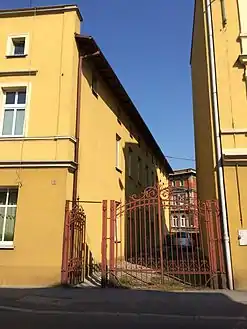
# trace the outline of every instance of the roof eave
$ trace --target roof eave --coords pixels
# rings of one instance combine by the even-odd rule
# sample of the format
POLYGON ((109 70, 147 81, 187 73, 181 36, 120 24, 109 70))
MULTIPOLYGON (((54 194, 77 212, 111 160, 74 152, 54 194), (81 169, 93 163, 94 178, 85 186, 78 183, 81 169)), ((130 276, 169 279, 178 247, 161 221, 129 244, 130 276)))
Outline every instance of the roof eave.
POLYGON ((190 58, 190 66, 192 63, 192 53, 193 49, 194 37, 195 21, 196 7, 196 0, 194 0, 194 8, 193 21, 192 34, 191 43, 190 58))
POLYGON ((16 17, 24 15, 43 14, 48 14, 60 12, 70 11, 75 10, 81 22, 82 20, 83 22, 83 18, 77 5, 75 4, 70 4, 68 5, 41 6, 33 7, 20 8, 10 9, 4 9, 0 10, 0 17, 16 17))

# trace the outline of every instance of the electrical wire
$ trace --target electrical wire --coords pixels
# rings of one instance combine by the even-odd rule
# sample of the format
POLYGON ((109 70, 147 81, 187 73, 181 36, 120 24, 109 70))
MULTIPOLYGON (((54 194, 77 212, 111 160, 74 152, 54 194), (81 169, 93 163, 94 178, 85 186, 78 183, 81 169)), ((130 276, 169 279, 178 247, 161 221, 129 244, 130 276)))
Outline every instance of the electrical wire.
POLYGON ((178 157, 166 155, 164 156, 167 158, 179 160, 181 160, 195 162, 195 159, 189 158, 178 157))

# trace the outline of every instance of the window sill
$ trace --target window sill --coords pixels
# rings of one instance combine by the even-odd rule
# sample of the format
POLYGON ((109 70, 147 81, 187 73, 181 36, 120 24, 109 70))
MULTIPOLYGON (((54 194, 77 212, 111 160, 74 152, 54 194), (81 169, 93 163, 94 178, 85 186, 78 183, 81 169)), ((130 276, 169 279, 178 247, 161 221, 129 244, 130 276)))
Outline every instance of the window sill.
POLYGON ((122 173, 122 170, 120 168, 116 167, 115 168, 117 172, 122 173))
POLYGON ((6 249, 9 250, 13 250, 14 248, 14 244, 13 243, 9 244, 7 244, 3 242, 4 243, 0 243, 0 251, 1 249, 6 250, 6 249))
POLYGON ((7 59, 12 58, 23 58, 27 57, 27 54, 22 54, 18 55, 6 55, 6 57, 7 59))
POLYGON ((11 139, 9 140, 14 139, 12 140, 17 139, 23 138, 26 136, 22 135, 0 135, 0 140, 6 140, 4 139, 8 140, 11 139))

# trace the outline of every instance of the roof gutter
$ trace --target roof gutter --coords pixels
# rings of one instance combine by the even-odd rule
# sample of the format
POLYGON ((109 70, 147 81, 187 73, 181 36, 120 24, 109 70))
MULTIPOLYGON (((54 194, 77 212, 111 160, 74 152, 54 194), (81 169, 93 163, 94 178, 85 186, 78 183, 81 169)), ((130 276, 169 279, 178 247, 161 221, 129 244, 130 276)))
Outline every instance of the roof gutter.
POLYGON ((210 70, 212 102, 212 106, 214 122, 214 130, 216 150, 216 164, 218 180, 218 185, 221 207, 224 246, 226 259, 226 265, 228 281, 229 289, 233 291, 233 281, 232 264, 230 246, 227 211, 224 179, 223 166, 222 151, 220 131, 219 110, 218 97, 216 72, 215 53, 214 43, 213 28, 212 10, 211 5, 211 0, 206 0, 206 12, 208 35, 208 42, 209 54, 210 70))

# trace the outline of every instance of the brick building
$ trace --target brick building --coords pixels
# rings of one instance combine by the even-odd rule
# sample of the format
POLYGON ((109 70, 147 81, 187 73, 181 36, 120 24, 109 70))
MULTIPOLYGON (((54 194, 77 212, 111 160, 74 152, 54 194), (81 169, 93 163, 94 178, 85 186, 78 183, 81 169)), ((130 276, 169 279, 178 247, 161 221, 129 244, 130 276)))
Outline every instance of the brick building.
POLYGON ((194 205, 196 204, 197 200, 196 175, 196 171, 191 168, 186 169, 176 170, 171 174, 169 176, 169 185, 171 188, 171 201, 172 199, 170 210, 170 227, 171 231, 184 230, 193 232, 198 230, 198 217, 196 213, 194 205))

